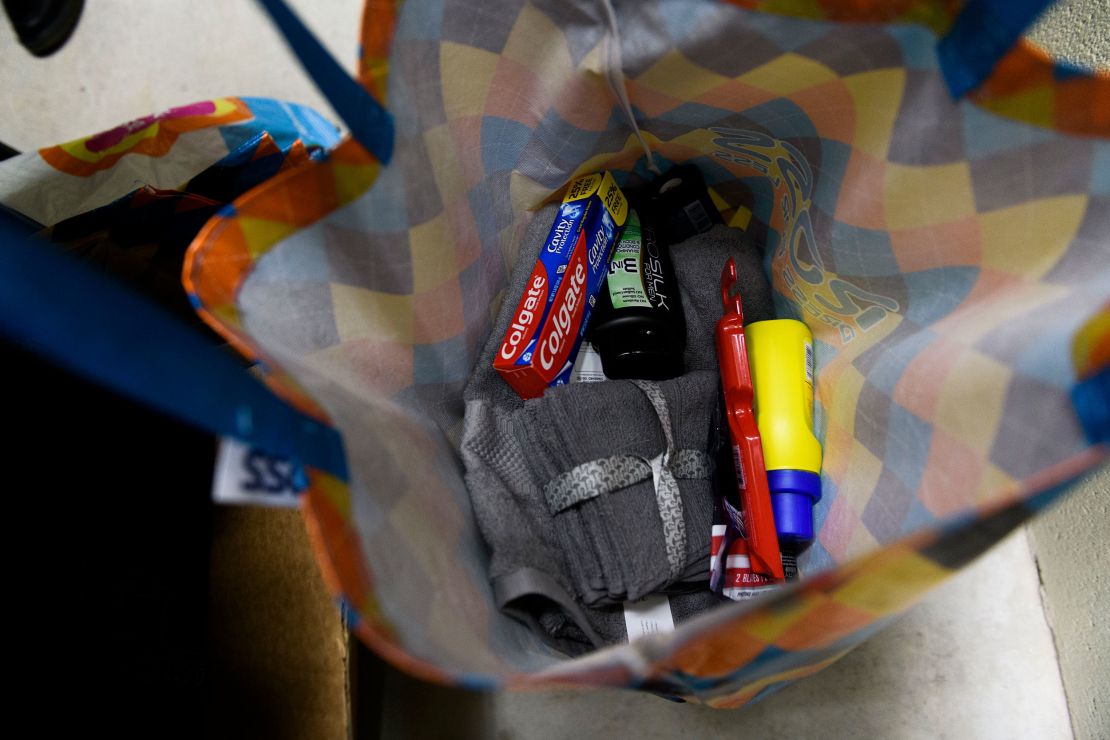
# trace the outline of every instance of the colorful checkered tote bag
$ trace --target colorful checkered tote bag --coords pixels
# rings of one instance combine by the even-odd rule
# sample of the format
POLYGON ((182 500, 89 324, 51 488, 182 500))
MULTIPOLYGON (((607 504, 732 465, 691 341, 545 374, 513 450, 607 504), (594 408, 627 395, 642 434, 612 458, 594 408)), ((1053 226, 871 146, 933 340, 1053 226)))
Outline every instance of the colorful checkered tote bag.
MULTIPOLYGON (((183 281, 205 320, 266 370, 266 382, 316 430, 337 429, 345 456, 305 455, 304 512, 326 579, 352 615, 356 633, 385 658, 420 677, 472 687, 560 684, 631 686, 721 707, 740 706, 838 659, 1046 504, 1105 456, 1110 419, 1110 77, 1064 67, 1018 38, 1043 3, 942 0, 693 1, 376 0, 365 8, 358 95, 347 99, 349 136, 324 159, 285 170, 239 198, 207 223, 189 249, 183 281), (726 222, 747 229, 762 244, 779 314, 805 320, 815 338, 817 429, 825 449, 816 543, 801 557, 802 582, 754 602, 732 603, 661 634, 570 660, 495 608, 459 456, 463 387, 491 330, 526 224, 578 174, 607 169, 628 185, 679 162, 698 165, 726 222)), ((315 48, 279 3, 266 2, 309 61, 315 48)), ((342 83, 325 69, 320 84, 342 92, 342 83)))

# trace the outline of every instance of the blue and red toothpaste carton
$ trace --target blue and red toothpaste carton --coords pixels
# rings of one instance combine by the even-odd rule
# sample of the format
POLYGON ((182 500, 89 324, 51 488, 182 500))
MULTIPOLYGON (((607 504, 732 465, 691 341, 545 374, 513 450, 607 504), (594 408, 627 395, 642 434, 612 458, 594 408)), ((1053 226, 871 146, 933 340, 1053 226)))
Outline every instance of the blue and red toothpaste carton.
POLYGON ((523 399, 542 396, 547 387, 568 383, 598 293, 607 276, 611 253, 628 215, 628 201, 608 171, 576 178, 570 185, 524 290, 493 363, 494 367, 523 399))

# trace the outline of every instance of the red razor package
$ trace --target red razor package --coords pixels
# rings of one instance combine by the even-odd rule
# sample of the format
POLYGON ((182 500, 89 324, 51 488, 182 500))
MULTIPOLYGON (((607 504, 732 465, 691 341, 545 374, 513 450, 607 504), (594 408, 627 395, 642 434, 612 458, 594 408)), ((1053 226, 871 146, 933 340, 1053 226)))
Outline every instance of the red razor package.
POLYGON ((721 502, 727 517, 746 542, 751 571, 778 580, 785 578, 766 473, 761 440, 752 404, 754 393, 745 340, 742 305, 739 295, 732 294, 736 279, 735 261, 730 258, 722 271, 720 284, 724 313, 716 326, 715 335, 724 405, 735 473, 735 488, 739 511, 726 495, 721 502))

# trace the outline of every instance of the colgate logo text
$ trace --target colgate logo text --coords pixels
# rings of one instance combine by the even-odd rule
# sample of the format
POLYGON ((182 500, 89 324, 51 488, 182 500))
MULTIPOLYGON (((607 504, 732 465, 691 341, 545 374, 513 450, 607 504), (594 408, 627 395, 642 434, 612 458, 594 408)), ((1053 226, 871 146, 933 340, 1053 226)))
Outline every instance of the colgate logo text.
POLYGON ((533 332, 535 323, 538 317, 537 308, 542 308, 542 301, 546 296, 546 276, 542 274, 534 274, 526 292, 518 306, 517 314, 507 333, 500 351, 500 357, 506 360, 511 360, 516 357, 533 332))
POLYGON ((545 371, 551 369, 560 354, 564 354, 571 339, 572 325, 583 300, 587 278, 586 266, 582 260, 577 259, 569 279, 569 284, 562 303, 552 311, 551 320, 552 329, 547 336, 541 339, 539 350, 539 364, 545 371))

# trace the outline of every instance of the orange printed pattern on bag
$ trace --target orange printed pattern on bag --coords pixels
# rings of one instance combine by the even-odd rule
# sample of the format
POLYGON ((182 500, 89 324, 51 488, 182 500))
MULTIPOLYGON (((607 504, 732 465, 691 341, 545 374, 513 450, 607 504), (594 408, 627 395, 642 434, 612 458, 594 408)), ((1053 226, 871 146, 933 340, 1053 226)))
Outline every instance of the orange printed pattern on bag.
POLYGON ((151 157, 162 157, 171 151, 179 136, 188 132, 210 127, 226 125, 250 119, 252 114, 246 104, 236 98, 223 98, 170 109, 160 114, 144 117, 95 135, 39 150, 40 157, 57 170, 74 176, 87 177, 97 172, 110 169, 126 154, 139 154, 151 157))

